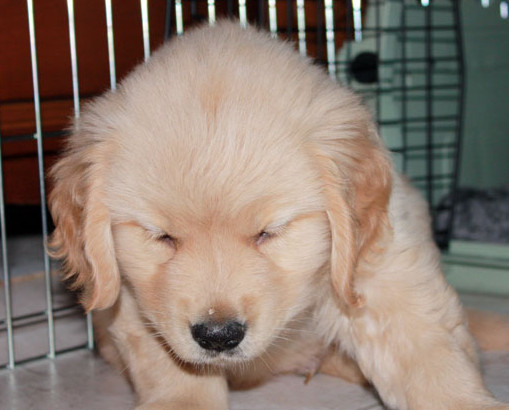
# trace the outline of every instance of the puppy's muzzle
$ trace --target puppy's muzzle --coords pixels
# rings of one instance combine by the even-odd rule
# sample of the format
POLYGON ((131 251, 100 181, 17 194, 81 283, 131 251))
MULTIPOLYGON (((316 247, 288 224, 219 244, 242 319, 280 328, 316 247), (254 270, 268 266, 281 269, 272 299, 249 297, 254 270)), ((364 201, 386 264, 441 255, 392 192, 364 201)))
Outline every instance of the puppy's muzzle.
POLYGON ((199 323, 191 326, 191 331, 193 338, 201 348, 211 351, 220 352, 231 350, 238 346, 245 337, 246 325, 235 321, 218 322, 214 321, 199 323))

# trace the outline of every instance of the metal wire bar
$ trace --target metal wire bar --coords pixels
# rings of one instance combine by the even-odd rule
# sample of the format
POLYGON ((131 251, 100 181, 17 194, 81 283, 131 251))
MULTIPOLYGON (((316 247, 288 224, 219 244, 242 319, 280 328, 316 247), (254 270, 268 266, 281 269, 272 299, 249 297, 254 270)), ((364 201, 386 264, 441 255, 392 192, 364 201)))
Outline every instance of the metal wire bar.
POLYGON ((346 56, 347 60, 346 79, 347 84, 350 85, 352 81, 352 74, 350 70, 349 71, 349 66, 352 60, 352 45, 350 40, 352 33, 352 26, 350 22, 349 16, 352 10, 351 9, 352 5, 351 2, 346 2, 345 24, 344 29, 346 37, 345 39, 346 47, 346 56))
MULTIPOLYGON (((409 123, 421 122, 425 124, 427 133, 431 128, 427 125, 435 122, 444 121, 457 121, 457 115, 445 115, 441 116, 437 115, 429 116, 426 115, 421 117, 409 117, 405 119, 409 123)), ((401 119, 392 119, 390 120, 380 120, 380 125, 392 125, 401 124, 403 120, 401 119)))
POLYGON ((112 0, 105 0, 106 19, 107 33, 108 51, 109 63, 110 83, 110 87, 112 90, 116 90, 116 76, 115 57, 114 36, 113 27, 112 4, 112 0))
POLYGON ((3 162, 1 136, 0 134, 0 230, 2 255, 3 269, 4 291, 6 316, 5 321, 7 333, 7 348, 8 360, 7 367, 12 370, 15 366, 15 354, 13 336, 13 321, 12 312, 10 268, 9 269, 7 243, 5 205, 3 178, 3 162))
MULTIPOLYGON (((358 42, 362 41, 362 17, 361 0, 351 0, 352 4, 353 15, 354 31, 355 41, 358 42)), ((379 7, 378 5, 374 7, 376 7, 377 13, 379 13, 379 7)), ((377 30, 379 27, 378 16, 377 18, 377 30)))
POLYGON ((268 0, 269 18, 269 29, 273 38, 277 37, 277 15, 276 4, 276 0, 268 0))
MULTIPOLYGON (((448 174, 434 174, 433 177, 437 182, 440 180, 448 180, 452 178, 454 174, 450 173, 446 173, 448 174)), ((419 175, 417 176, 412 176, 412 181, 415 182, 424 182, 427 186, 427 181, 429 177, 428 175, 419 175)))
POLYGON ((247 25, 247 13, 246 0, 240 0, 238 1, 239 15, 239 20, 242 27, 246 27, 247 25))
POLYGON ((141 16, 142 24, 142 28, 144 55, 144 61, 148 60, 150 56, 150 40, 149 21, 148 0, 140 0, 141 16))
POLYGON ((305 56, 307 55, 306 36, 306 26, 305 7, 304 0, 297 0, 297 19, 298 37, 299 51, 301 55, 305 56))
POLYGON ((208 8, 208 13, 209 23, 210 25, 214 25, 216 21, 216 7, 215 0, 207 0, 208 8))
POLYGON ((334 21, 333 0, 324 0, 325 16, 326 41, 327 45, 327 56, 328 68, 329 76, 336 82, 336 63, 335 65, 336 57, 335 35, 334 26, 334 21))
MULTIPOLYGON (((69 348, 59 349, 54 352, 58 355, 59 355, 76 351, 81 350, 87 347, 86 343, 81 345, 75 346, 69 348)), ((33 357, 32 357, 25 359, 20 360, 15 363, 18 365, 23 365, 29 363, 30 363, 41 360, 47 359, 47 355, 41 355, 33 357)), ((0 369, 6 368, 8 366, 0 366, 0 369)))
MULTIPOLYGON (((42 226, 42 234, 44 246, 47 242, 48 232, 46 198, 42 136, 39 86, 38 79, 38 71, 35 30, 33 4, 33 0, 27 0, 30 45, 32 72, 36 129, 35 137, 37 142, 37 151, 41 208, 42 226)), ((53 304, 49 256, 43 248, 44 274, 45 281, 46 301, 48 328, 48 357, 55 358, 55 340, 53 314, 53 304)))
POLYGON ((175 11, 176 29, 177 35, 180 36, 184 33, 183 15, 182 0, 175 0, 175 11))
MULTIPOLYGON (((399 26, 387 27, 383 27, 384 32, 391 33, 400 33, 404 31, 407 32, 417 33, 421 32, 426 29, 426 25, 420 25, 408 26, 404 29, 399 26)), ((454 33, 454 27, 447 25, 433 25, 433 31, 438 32, 442 32, 444 31, 454 33)), ((362 30, 365 32, 373 32, 377 30, 375 27, 364 26, 362 30)), ((344 29, 340 26, 336 26, 337 29, 344 29)), ((432 6, 433 11, 436 9, 432 6)))
MULTIPOLYGON (((3 136, 2 138, 2 142, 20 141, 23 140, 33 140, 34 136, 33 133, 31 134, 19 134, 7 136, 3 136)), ((63 131, 54 131, 52 132, 42 132, 43 138, 51 138, 63 136, 67 133, 63 131)))
POLYGON ((162 39, 166 40, 170 38, 171 34, 171 25, 172 5, 172 0, 168 0, 166 1, 165 10, 165 21, 164 38, 162 39))
MULTIPOLYGON (((407 34, 406 30, 407 26, 407 16, 405 4, 403 2, 401 16, 401 26, 403 30, 401 38, 401 116, 403 120, 406 120, 408 114, 407 111, 407 102, 408 104, 407 95, 407 61, 406 63, 407 55, 407 43, 406 38, 407 34)), ((406 121, 403 121, 402 128, 402 144, 404 149, 406 149, 408 145, 408 125, 406 121)), ((402 170, 405 175, 408 171, 408 160, 407 156, 403 156, 402 170)))
MULTIPOLYGON (((451 11, 452 7, 449 5, 441 4, 443 5, 437 4, 431 4, 433 11, 451 11)), ((422 10, 423 7, 429 7, 427 6, 423 6, 422 4, 418 5, 417 4, 413 5, 413 4, 407 6, 408 10, 422 10)), ((456 0, 451 0, 454 1, 458 1, 456 0)), ((397 1, 402 1, 400 0, 399 0, 397 1)))
MULTIPOLYGON (((32 321, 35 323, 41 323, 46 320, 46 310, 39 311, 17 316, 11 315, 12 323, 14 328, 17 327, 17 323, 21 322, 32 321)), ((53 311, 54 317, 62 317, 66 315, 70 314, 74 311, 78 312, 82 310, 79 305, 75 303, 71 305, 67 305, 52 309, 53 311)), ((5 331, 7 328, 7 320, 0 320, 0 331, 5 331)))
MULTIPOLYGON (((464 107, 465 81, 465 60, 464 55, 460 4, 460 0, 452 0, 454 26, 456 27, 455 36, 458 60, 459 93, 458 100, 458 116, 456 126, 456 148, 453 166, 453 175, 451 183, 449 187, 451 195, 452 204, 457 202, 460 169, 461 165, 461 158, 462 144, 464 107)), ((452 234, 455 211, 455 206, 451 205, 448 222, 447 223, 445 237, 443 238, 435 238, 442 248, 447 248, 452 234)))
MULTIPOLYGON (((406 65, 419 64, 425 64, 428 62, 426 57, 408 57, 405 61, 406 65)), ((458 60, 458 56, 443 56, 442 57, 438 56, 434 57, 433 61, 436 63, 443 62, 455 62, 458 60)), ((378 62, 379 65, 393 65, 399 63, 403 60, 400 58, 386 58, 384 59, 379 59, 378 62)), ((346 60, 338 60, 337 64, 338 66, 350 64, 351 60, 347 58, 346 60)), ((411 69, 412 73, 414 72, 414 69, 411 69)))
POLYGON ((74 0, 67 0, 68 22, 69 39, 71 63, 72 77, 73 97, 74 117, 79 119, 80 113, 80 103, 79 92, 78 71, 76 45, 75 23, 74 12, 74 0))
MULTIPOLYGON (((380 56, 382 51, 381 46, 381 37, 382 31, 380 30, 381 26, 380 6, 376 6, 375 11, 376 30, 375 34, 376 56, 380 56)), ((356 18, 360 19, 360 0, 357 5, 356 2, 352 1, 352 6, 354 14, 354 29, 355 41, 359 41, 357 32, 362 28, 362 22, 355 22, 355 14, 356 12, 355 7, 358 7, 358 12, 359 16, 356 18)), ((376 111, 376 116, 379 120, 382 114, 381 109, 381 98, 378 97, 376 100, 375 113, 376 111)), ((381 86, 378 69, 378 63, 377 66, 377 76, 376 87, 377 95, 380 96, 380 90, 381 86)), ((362 33, 360 37, 362 40, 362 33)))
MULTIPOLYGON (((68 20, 68 25, 70 49, 72 80, 73 94, 74 116, 76 120, 80 117, 80 105, 79 82, 77 58, 75 25, 74 10, 74 0, 67 0, 68 20)), ((86 318, 87 320, 87 331, 88 349, 94 349, 94 342, 92 322, 92 313, 88 313, 86 318)))
POLYGON ((433 150, 433 136, 431 124, 432 124, 433 108, 432 96, 433 88, 433 49, 431 28, 432 22, 432 11, 431 7, 427 7, 425 11, 425 57, 428 63, 425 82, 426 86, 425 94, 426 96, 426 104, 425 113, 427 119, 426 124, 427 128, 426 132, 427 150, 426 170, 428 179, 426 189, 427 199, 429 204, 433 204, 433 176, 432 178, 433 166, 432 158, 433 150))
MULTIPOLYGON (((394 152, 405 153, 410 153, 416 151, 422 151, 426 150, 427 146, 425 145, 408 145, 407 147, 391 148, 389 149, 394 152)), ((438 151, 439 150, 450 150, 455 148, 455 143, 452 142, 448 143, 435 144, 434 148, 438 151)))

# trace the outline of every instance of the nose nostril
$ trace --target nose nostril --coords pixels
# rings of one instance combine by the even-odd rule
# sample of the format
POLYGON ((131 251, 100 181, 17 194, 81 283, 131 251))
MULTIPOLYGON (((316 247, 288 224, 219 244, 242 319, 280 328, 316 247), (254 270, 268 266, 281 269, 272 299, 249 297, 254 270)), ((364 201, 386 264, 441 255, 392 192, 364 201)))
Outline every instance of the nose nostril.
POLYGON ((245 336, 246 326, 238 322, 232 321, 226 322, 205 322, 192 325, 190 329, 194 340, 204 349, 220 352, 233 349, 241 343, 245 336))

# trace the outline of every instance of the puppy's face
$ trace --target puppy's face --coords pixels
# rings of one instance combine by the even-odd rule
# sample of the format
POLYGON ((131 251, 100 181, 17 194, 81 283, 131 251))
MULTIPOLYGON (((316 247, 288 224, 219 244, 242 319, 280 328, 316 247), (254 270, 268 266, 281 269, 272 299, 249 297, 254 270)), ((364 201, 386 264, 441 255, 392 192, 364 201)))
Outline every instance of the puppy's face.
POLYGON ((292 318, 310 306, 324 277, 322 269, 330 253, 329 225, 319 194, 320 186, 306 156, 294 150, 293 154, 285 158, 278 149, 261 150, 248 138, 243 144, 250 144, 248 160, 234 147, 232 151, 210 156, 208 149, 181 149, 176 145, 154 147, 150 155, 144 158, 142 148, 117 151, 108 179, 109 207, 113 215, 113 237, 120 270, 135 295, 143 315, 178 357, 187 362, 224 364, 253 358, 265 351, 289 325, 292 318))

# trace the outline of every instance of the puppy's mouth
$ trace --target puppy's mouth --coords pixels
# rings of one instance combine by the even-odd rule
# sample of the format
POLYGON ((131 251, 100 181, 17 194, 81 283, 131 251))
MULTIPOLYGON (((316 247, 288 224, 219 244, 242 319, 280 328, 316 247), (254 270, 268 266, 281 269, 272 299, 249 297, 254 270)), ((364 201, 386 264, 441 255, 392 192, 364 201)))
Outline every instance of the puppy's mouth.
POLYGON ((227 367, 230 365, 238 364, 250 360, 250 357, 243 352, 241 348, 237 348, 227 352, 218 352, 204 351, 200 352, 200 356, 196 363, 202 364, 213 365, 223 367, 227 367))

